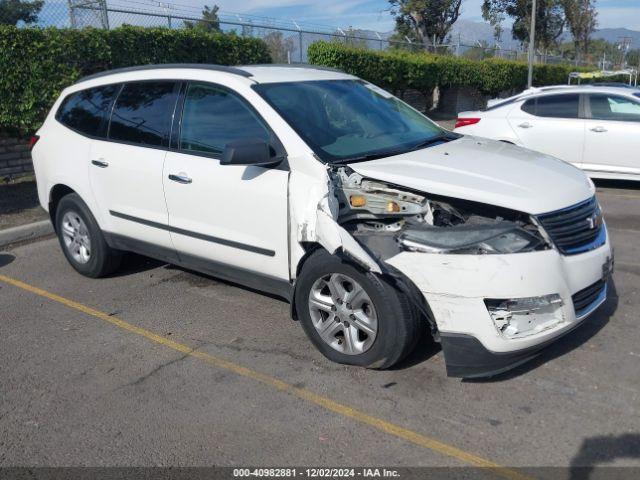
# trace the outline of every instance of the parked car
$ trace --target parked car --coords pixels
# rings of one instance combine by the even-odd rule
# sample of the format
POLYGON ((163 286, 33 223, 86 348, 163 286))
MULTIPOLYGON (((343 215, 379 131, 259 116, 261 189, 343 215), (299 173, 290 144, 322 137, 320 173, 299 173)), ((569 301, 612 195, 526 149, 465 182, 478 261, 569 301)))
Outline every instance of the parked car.
POLYGON ((501 102, 494 103, 484 111, 466 112, 459 113, 454 131, 515 144, 559 158, 582 169, 593 178, 640 180, 640 90, 630 88, 606 87, 584 85, 572 87, 561 86, 529 90, 501 102))
POLYGON ((41 205, 50 213, 63 252, 71 266, 87 277, 107 276, 117 268, 125 251, 135 252, 284 297, 313 344, 332 361, 383 369, 402 361, 428 331, 442 346, 448 373, 453 376, 483 376, 496 374, 532 358, 545 346, 579 325, 605 301, 613 256, 593 183, 580 171, 561 161, 504 143, 459 135, 445 130, 382 89, 348 74, 316 67, 164 65, 117 70, 88 77, 64 90, 33 140, 33 158, 41 205))

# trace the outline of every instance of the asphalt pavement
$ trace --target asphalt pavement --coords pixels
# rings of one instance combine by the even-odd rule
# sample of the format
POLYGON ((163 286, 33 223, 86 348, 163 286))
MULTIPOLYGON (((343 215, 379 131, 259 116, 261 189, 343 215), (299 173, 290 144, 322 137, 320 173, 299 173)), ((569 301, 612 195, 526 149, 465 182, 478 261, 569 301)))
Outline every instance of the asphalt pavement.
POLYGON ((513 478, 499 467, 591 465, 640 466, 640 190, 640 185, 607 183, 598 190, 616 254, 616 270, 607 303, 578 329, 548 349, 541 357, 507 374, 489 380, 463 381, 446 377, 442 353, 436 344, 425 340, 411 357, 393 370, 375 371, 332 364, 311 346, 299 325, 289 318, 289 306, 283 301, 202 275, 137 256, 128 256, 127 267, 108 279, 92 280, 80 276, 66 263, 55 238, 9 247, 0 257, 0 466, 63 466, 324 465, 451 466, 483 464, 495 467, 498 475, 513 478))

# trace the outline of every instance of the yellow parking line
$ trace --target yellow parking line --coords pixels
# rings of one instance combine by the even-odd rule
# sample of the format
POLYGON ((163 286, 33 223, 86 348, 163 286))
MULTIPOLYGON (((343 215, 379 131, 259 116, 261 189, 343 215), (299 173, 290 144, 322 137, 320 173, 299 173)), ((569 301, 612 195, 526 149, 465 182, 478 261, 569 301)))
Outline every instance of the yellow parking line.
POLYGON ((243 377, 248 378, 290 394, 330 411, 364 424, 390 435, 424 448, 456 459, 471 466, 486 468, 501 477, 511 480, 524 480, 530 478, 512 469, 504 467, 478 456, 390 422, 378 418, 325 397, 303 388, 299 388, 278 379, 229 361, 194 349, 188 346, 129 323, 116 317, 7 276, 0 275, 0 281, 56 302, 109 323, 127 331, 134 333, 159 344, 194 357, 243 377))

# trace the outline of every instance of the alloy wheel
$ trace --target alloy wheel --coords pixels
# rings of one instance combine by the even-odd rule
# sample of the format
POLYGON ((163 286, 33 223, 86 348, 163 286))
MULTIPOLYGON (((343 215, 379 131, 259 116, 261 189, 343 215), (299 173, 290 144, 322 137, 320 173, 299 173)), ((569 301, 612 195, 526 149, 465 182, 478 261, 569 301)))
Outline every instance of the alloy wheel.
POLYGON ((314 326, 325 343, 343 354, 352 355, 362 354, 371 348, 376 338, 378 329, 377 313, 372 301, 366 291, 357 281, 346 275, 338 273, 333 273, 319 278, 312 286, 308 300, 311 318, 314 326))

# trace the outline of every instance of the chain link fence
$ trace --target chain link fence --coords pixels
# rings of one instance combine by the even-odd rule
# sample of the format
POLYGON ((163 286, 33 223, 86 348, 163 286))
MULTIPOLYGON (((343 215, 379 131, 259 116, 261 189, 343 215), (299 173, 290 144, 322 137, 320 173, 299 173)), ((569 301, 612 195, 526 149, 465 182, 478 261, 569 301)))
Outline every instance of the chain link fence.
MULTIPOLYGON (((393 49, 403 49, 411 51, 426 51, 442 55, 451 55, 477 60, 495 57, 504 59, 526 61, 528 52, 481 44, 467 45, 459 41, 442 45, 423 44, 391 38, 388 33, 350 28, 344 29, 306 23, 240 14, 217 13, 217 21, 210 22, 203 18, 201 9, 193 6, 149 0, 46 0, 36 20, 27 24, 18 20, 17 26, 30 26, 68 28, 114 28, 124 25, 148 27, 182 28, 199 23, 203 25, 210 24, 212 29, 218 29, 227 33, 234 32, 239 35, 260 38, 266 42, 275 63, 307 63, 307 48, 318 40, 333 41, 377 51, 393 49)), ((548 55, 536 55, 536 63, 567 63, 565 58, 548 55)), ((17 23, 11 19, 2 18, 3 12, 0 8, 0 23, 17 23)))

